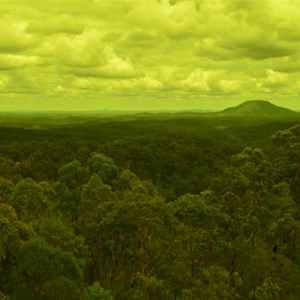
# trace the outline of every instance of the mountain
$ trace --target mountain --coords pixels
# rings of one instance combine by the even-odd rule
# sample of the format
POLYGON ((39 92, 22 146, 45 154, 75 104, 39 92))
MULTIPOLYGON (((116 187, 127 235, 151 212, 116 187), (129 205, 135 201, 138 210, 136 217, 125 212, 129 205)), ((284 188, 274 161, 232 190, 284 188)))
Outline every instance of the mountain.
POLYGON ((286 108, 275 105, 267 101, 261 100, 250 100, 245 102, 235 107, 230 107, 218 113, 218 115, 223 116, 234 116, 255 117, 281 117, 296 116, 297 112, 286 108))

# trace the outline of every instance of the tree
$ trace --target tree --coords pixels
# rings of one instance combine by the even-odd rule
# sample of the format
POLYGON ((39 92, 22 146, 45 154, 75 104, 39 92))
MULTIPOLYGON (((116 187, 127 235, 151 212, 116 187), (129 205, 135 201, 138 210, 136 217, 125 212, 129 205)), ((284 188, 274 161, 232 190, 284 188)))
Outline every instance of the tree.
POLYGON ((254 295, 255 299, 260 300, 279 300, 280 298, 280 291, 281 289, 279 285, 273 282, 271 278, 267 278, 263 283, 261 286, 257 287, 254 293, 254 295))
POLYGON ((184 226, 187 232, 188 240, 188 248, 190 267, 191 272, 190 274, 193 279, 196 275, 196 274, 202 259, 208 249, 203 245, 204 237, 208 231, 213 227, 213 220, 214 216, 211 210, 200 196, 196 195, 187 194, 172 203, 171 203, 173 210, 174 214, 178 219, 184 226))
POLYGON ((117 179, 119 172, 118 168, 115 164, 114 160, 111 158, 99 153, 94 152, 93 154, 92 152, 89 162, 90 168, 92 173, 97 173, 97 174, 101 179, 104 183, 112 183, 112 181, 117 179))
POLYGON ((107 213, 111 211, 115 201, 117 201, 117 196, 112 191, 110 185, 104 185, 97 174, 93 174, 90 178, 87 184, 84 185, 82 192, 81 198, 79 220, 78 218, 77 226, 78 230, 84 237, 89 250, 88 280, 91 283, 97 280, 101 280, 103 277, 105 261, 105 239, 107 238, 102 232, 101 227, 101 223, 107 213))
POLYGON ((80 203, 81 199, 82 187, 88 180, 89 176, 89 172, 87 168, 81 166, 81 162, 74 160, 71 162, 63 165, 58 171, 59 175, 59 181, 55 187, 56 192, 59 198, 58 206, 65 215, 71 218, 72 221, 76 221, 78 219, 80 203))
POLYGON ((222 267, 215 265, 210 266, 210 267, 203 270, 203 290, 201 294, 202 299, 227 299, 229 300, 240 299, 240 295, 237 292, 233 286, 232 281, 236 284, 241 284, 241 280, 239 276, 236 272, 232 276, 227 270, 222 267))
POLYGON ((17 258, 15 289, 13 294, 16 299, 25 297, 28 299, 70 299, 79 298, 81 287, 82 271, 73 255, 49 244, 40 238, 34 238, 23 243, 18 253, 17 258))
POLYGON ((15 178, 16 166, 15 162, 12 159, 8 159, 0 157, 0 177, 8 180, 12 180, 15 178))
POLYGON ((87 247, 84 239, 82 235, 76 234, 74 228, 67 222, 63 218, 60 213, 56 211, 52 215, 32 221, 32 227, 35 233, 38 237, 42 238, 50 245, 65 252, 72 254, 75 258, 77 263, 81 268, 85 267, 85 261, 87 254, 87 247))
POLYGON ((139 194, 147 194, 153 196, 157 196, 158 194, 156 188, 151 181, 147 180, 140 180, 140 178, 135 174, 129 170, 126 169, 121 172, 116 185, 117 189, 120 193, 121 197, 127 195, 131 193, 134 195, 139 194))
POLYGON ((0 287, 3 292, 8 292, 12 289, 11 276, 12 272, 14 268, 14 264, 16 257, 18 251, 21 245, 22 241, 28 239, 32 231, 28 225, 24 223, 20 222, 17 216, 13 207, 7 204, 0 203, 0 287))
POLYGON ((287 172, 290 176, 286 179, 290 181, 290 185, 293 198, 300 205, 300 124, 299 124, 285 130, 277 131, 272 137, 274 144, 283 150, 284 154, 280 156, 280 161, 285 161, 285 163, 288 167, 288 172, 287 172))
POLYGON ((73 160, 72 162, 65 164, 58 170, 59 176, 59 181, 64 184, 70 189, 75 189, 79 187, 82 184, 86 183, 88 179, 88 172, 87 168, 83 167, 82 167, 80 162, 76 160, 73 160))
POLYGON ((138 294, 145 295, 149 292, 149 287, 145 280, 147 278, 153 283, 154 278, 164 286, 169 279, 168 272, 166 272, 169 254, 172 248, 172 242, 174 237, 173 232, 175 228, 170 208, 164 202, 161 198, 142 194, 128 194, 120 201, 115 203, 111 212, 107 213, 104 217, 101 223, 101 231, 105 239, 105 253, 108 267, 106 280, 102 282, 106 287, 111 288, 117 285, 118 289, 114 289, 114 296, 118 299, 122 297, 130 297, 138 290, 138 294))
POLYGON ((83 300, 113 300, 114 298, 109 290, 106 290, 100 286, 99 282, 94 282, 91 286, 87 287, 84 295, 83 300))
POLYGON ((14 187, 13 183, 9 180, 1 178, 0 179, 0 202, 8 203, 10 197, 14 187))
POLYGON ((9 300, 9 297, 0 291, 0 300, 9 300))
POLYGON ((51 209, 51 202, 47 200, 43 193, 43 189, 36 182, 29 178, 19 181, 14 188, 10 198, 10 202, 22 220, 28 221, 37 218, 41 217, 48 214, 51 209))

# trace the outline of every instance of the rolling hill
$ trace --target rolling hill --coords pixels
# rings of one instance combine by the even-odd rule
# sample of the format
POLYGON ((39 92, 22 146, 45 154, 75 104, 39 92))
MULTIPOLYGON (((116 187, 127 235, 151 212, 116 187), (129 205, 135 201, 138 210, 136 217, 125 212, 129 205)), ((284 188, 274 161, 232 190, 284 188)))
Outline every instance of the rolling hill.
POLYGON ((299 114, 292 110, 282 107, 273 104, 267 101, 261 100, 250 100, 245 102, 235 107, 229 107, 222 111, 217 113, 218 116, 233 116, 240 117, 238 116, 245 117, 283 117, 296 116, 299 114))

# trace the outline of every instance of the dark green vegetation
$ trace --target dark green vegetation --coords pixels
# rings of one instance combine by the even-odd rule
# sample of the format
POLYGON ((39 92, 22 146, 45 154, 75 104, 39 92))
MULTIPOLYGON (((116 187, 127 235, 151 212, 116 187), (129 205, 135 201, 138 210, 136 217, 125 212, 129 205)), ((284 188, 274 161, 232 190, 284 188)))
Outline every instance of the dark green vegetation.
POLYGON ((186 299, 300 299, 300 129, 298 117, 280 118, 234 118, 202 116, 187 113, 174 115, 123 116, 119 119, 74 117, 52 119, 45 115, 38 123, 37 116, 19 116, 12 120, 3 116, 0 131, 0 299, 186 299))
POLYGON ((218 114, 218 115, 237 116, 249 116, 254 115, 257 117, 285 117, 296 116, 297 114, 296 112, 289 109, 277 106, 267 101, 261 100, 249 100, 235 107, 228 108, 218 114))

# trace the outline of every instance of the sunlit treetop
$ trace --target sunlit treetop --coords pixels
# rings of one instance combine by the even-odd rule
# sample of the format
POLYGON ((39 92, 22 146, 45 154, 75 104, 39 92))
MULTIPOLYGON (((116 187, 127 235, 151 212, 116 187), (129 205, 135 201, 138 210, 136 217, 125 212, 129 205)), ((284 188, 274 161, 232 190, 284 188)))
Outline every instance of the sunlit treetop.
POLYGON ((296 0, 222 0, 216 1, 204 0, 45 0, 1 0, 0 8, 0 110, 74 110, 113 109, 147 110, 152 109, 219 109, 238 104, 249 99, 264 99, 289 108, 300 109, 299 93, 300 87, 300 1, 296 0))

